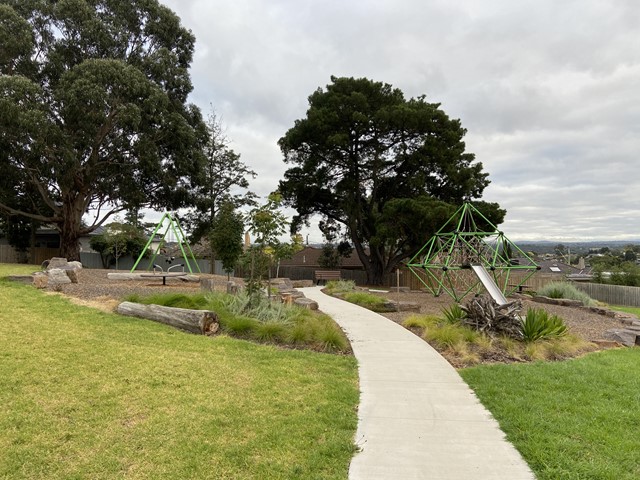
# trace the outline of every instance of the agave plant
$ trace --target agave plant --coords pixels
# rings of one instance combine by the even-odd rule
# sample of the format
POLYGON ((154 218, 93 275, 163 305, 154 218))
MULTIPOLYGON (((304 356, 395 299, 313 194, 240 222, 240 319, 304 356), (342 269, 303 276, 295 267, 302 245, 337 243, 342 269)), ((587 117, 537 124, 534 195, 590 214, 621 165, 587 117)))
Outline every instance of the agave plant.
POLYGON ((544 310, 541 309, 529 308, 522 324, 522 328, 523 340, 527 342, 532 342, 543 339, 558 338, 567 334, 567 328, 562 319, 556 315, 550 315, 544 310))

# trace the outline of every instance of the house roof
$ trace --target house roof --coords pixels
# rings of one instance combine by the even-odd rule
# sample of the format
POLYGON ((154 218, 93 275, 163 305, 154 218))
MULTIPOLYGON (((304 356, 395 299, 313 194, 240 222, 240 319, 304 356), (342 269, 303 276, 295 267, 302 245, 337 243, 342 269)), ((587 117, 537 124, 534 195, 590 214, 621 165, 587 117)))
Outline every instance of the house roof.
POLYGON ((574 266, 566 264, 562 262, 555 260, 543 260, 535 262, 540 266, 540 272, 545 273, 563 275, 588 274, 591 272, 591 268, 588 267, 582 270, 574 266))

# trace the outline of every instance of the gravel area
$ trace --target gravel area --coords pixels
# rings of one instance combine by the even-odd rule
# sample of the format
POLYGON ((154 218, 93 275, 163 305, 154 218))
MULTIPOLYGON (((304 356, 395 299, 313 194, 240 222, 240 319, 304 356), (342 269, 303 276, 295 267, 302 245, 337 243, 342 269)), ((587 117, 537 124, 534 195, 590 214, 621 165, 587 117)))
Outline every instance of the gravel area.
MULTIPOLYGON (((63 284, 60 289, 55 291, 71 297, 77 303, 95 307, 107 311, 113 311, 117 305, 129 295, 136 294, 143 296, 172 292, 176 293, 195 294, 200 293, 200 284, 196 281, 186 281, 180 277, 166 279, 166 285, 162 285, 162 279, 118 280, 108 278, 108 273, 129 273, 124 271, 89 269, 78 270, 78 284, 63 284)), ((226 291, 227 277, 218 275, 202 274, 197 274, 197 277, 213 279, 215 291, 226 291)), ((243 282, 239 278, 233 280, 243 282)))
MULTIPOLYGON (((588 341, 604 340, 603 333, 607 330, 626 326, 618 319, 595 313, 579 308, 538 303, 531 300, 525 294, 517 297, 522 300, 524 312, 529 308, 543 309, 552 314, 557 315, 563 319, 572 333, 588 341)), ((420 304, 420 314, 440 314, 443 309, 455 302, 447 295, 436 297, 426 292, 399 292, 389 291, 389 293, 373 292, 376 294, 392 300, 399 300, 403 302, 411 302, 420 304)), ((399 323, 416 312, 401 312, 383 313, 384 316, 399 323)), ((630 316, 619 311, 619 316, 630 316)))
MULTIPOLYGON (((76 302, 107 310, 111 310, 128 295, 137 294, 144 296, 169 292, 175 292, 196 294, 200 292, 200 286, 198 282, 183 281, 178 278, 167 278, 167 285, 163 286, 160 279, 129 280, 116 280, 107 278, 107 273, 116 273, 112 270, 83 269, 78 272, 79 283, 63 285, 60 292, 73 298, 76 302)), ((525 310, 530 307, 544 309, 563 318, 572 333, 588 341, 602 340, 605 330, 625 327, 618 319, 577 308, 544 304, 533 302, 526 296, 520 296, 525 310)), ((402 302, 412 302, 420 305, 420 314, 440 314, 442 309, 452 304, 453 300, 447 296, 435 297, 429 293, 420 291, 402 292, 390 291, 373 293, 392 300, 398 300, 402 302)), ((198 274, 198 277, 213 279, 214 289, 218 291, 226 291, 227 277, 218 275, 198 274)), ((383 313, 388 318, 398 323, 416 312, 399 312, 383 313)), ((242 282, 241 278, 232 280, 242 282)))

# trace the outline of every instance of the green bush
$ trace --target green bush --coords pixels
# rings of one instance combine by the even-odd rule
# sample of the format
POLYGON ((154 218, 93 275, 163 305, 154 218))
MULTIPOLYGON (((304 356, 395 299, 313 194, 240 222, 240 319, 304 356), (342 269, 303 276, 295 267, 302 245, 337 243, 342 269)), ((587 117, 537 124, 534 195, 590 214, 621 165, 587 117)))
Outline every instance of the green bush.
POLYGON ((555 315, 550 315, 544 310, 540 309, 530 308, 527 312, 525 319, 523 320, 522 327, 523 340, 526 342, 533 342, 544 339, 554 339, 564 336, 567 332, 567 328, 562 319, 555 315))
POLYGON ((576 287, 569 283, 563 282, 553 282, 546 285, 536 292, 539 295, 557 299, 567 299, 579 301, 585 306, 589 306, 595 303, 586 293, 579 290, 576 287))

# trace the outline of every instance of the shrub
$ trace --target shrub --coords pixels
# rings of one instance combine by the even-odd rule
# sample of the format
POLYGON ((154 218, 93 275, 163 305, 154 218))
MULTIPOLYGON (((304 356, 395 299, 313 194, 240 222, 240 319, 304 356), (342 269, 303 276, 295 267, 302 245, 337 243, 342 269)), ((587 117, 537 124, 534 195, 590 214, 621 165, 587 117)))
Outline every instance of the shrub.
POLYGON ((555 315, 550 315, 544 310, 540 309, 530 308, 527 312, 525 319, 523 320, 522 327, 523 340, 526 342, 534 342, 543 339, 549 339, 561 337, 567 333, 567 328, 562 319, 555 315))
POLYGON ((465 330, 469 330, 464 327, 451 324, 446 324, 437 328, 425 330, 423 337, 427 340, 433 342, 440 347, 445 348, 452 348, 455 344, 465 343, 465 330))
POLYGON ((411 315, 402 322, 402 325, 406 328, 426 328, 437 325, 442 320, 438 317, 433 315, 411 315))
POLYGON ((284 324, 277 322, 270 321, 266 322, 257 322, 257 323, 252 330, 252 336, 257 340, 263 342, 276 342, 285 338, 286 330, 284 324))
POLYGON ((231 316, 225 319, 221 319, 221 325, 224 331, 233 335, 240 336, 245 336, 250 334, 256 328, 259 323, 257 320, 250 318, 242 316, 231 316))
POLYGON ((320 329, 317 333, 317 339, 324 351, 344 351, 348 350, 349 346, 348 342, 342 331, 332 324, 320 329))
POLYGON ((459 304, 454 304, 441 310, 444 318, 444 321, 449 324, 457 324, 461 322, 466 316, 466 312, 463 310, 459 304))
POLYGON ((334 280, 327 282, 325 288, 329 294, 342 293, 346 293, 355 291, 356 285, 354 281, 350 280, 334 280))
POLYGON ((364 292, 352 292, 344 294, 344 300, 356 304, 374 311, 385 311, 385 299, 377 296, 370 293, 364 292))
POLYGON ((569 283, 563 282, 553 282, 546 285, 537 291, 538 295, 559 299, 569 299, 579 301, 585 306, 589 306, 595 303, 586 293, 579 290, 574 286, 569 283))

